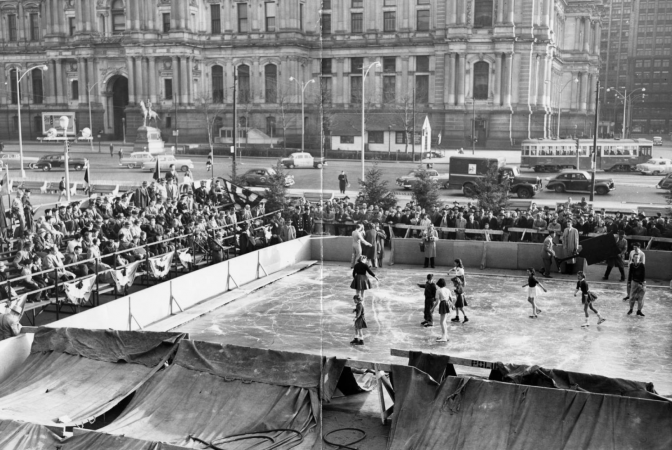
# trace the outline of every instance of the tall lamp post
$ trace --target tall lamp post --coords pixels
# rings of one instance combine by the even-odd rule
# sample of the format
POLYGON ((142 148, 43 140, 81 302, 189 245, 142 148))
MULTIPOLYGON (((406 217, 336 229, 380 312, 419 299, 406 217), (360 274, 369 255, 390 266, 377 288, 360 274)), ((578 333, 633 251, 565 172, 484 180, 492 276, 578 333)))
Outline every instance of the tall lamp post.
POLYGON ((361 119, 362 125, 362 131, 361 154, 362 175, 361 180, 365 181, 365 81, 368 74, 369 70, 375 66, 381 67, 381 63, 376 61, 370 64, 366 70, 362 66, 362 74, 363 72, 362 81, 362 115, 361 119))
POLYGON ((297 79, 292 76, 288 79, 291 81, 295 81, 298 85, 301 90, 301 122, 302 126, 301 141, 301 151, 304 152, 305 130, 305 126, 304 103, 304 95, 305 91, 309 84, 314 82, 314 79, 311 79, 304 83, 303 84, 297 79))
POLYGON ((65 140, 64 141, 64 151, 65 167, 66 189, 66 198, 69 204, 71 199, 70 195, 69 168, 69 145, 67 135, 69 120, 69 116, 61 116, 59 119, 59 123, 63 131, 65 140))
POLYGON ((36 69, 40 69, 44 71, 48 71, 48 67, 45 65, 40 65, 28 69, 19 77, 19 68, 15 69, 16 71, 16 79, 17 101, 18 123, 19 145, 20 160, 21 174, 21 178, 25 179, 26 177, 24 165, 22 138, 21 115, 21 97, 20 82, 22 78, 32 71, 36 69))
POLYGON ((578 83, 579 79, 577 78, 572 79, 574 80, 569 80, 563 87, 560 91, 558 95, 558 118, 557 129, 556 138, 560 140, 560 129, 561 107, 561 102, 562 94, 565 89, 571 82, 578 83))
POLYGON ((88 102, 89 124, 89 128, 91 132, 91 138, 90 142, 91 152, 93 152, 93 133, 92 120, 91 99, 91 92, 95 86, 99 84, 100 80, 88 88, 88 102))
POLYGON ((614 91, 615 95, 623 100, 624 104, 623 112, 622 135, 622 139, 626 139, 626 120, 627 114, 626 114, 628 98, 629 98, 638 91, 646 92, 646 88, 639 88, 634 90, 628 94, 626 88, 623 88, 624 92, 622 93, 618 90, 613 87, 607 88, 607 92, 614 91))
POLYGON ((475 99, 472 98, 472 131, 471 139, 472 143, 472 155, 475 155, 475 144, 477 140, 475 136, 475 99))

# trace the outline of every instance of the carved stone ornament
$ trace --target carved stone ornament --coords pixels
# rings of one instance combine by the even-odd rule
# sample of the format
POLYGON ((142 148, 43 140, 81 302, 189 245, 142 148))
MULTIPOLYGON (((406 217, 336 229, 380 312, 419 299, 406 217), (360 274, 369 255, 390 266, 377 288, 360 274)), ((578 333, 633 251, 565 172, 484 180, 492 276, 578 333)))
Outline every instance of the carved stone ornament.
POLYGON ((160 0, 159 2, 159 6, 163 4, 163 5, 167 5, 171 4, 172 0, 160 0))
POLYGON ((66 0, 65 5, 65 9, 74 9, 75 7, 75 0, 66 0))
POLYGON ((163 60, 163 66, 164 70, 170 70, 172 67, 172 61, 168 59, 164 59, 166 60, 163 60))
POLYGON ((471 13, 472 3, 471 1, 467 1, 466 18, 466 22, 467 24, 471 23, 471 13))
POLYGON ((107 6, 107 0, 97 0, 97 8, 106 8, 107 6))

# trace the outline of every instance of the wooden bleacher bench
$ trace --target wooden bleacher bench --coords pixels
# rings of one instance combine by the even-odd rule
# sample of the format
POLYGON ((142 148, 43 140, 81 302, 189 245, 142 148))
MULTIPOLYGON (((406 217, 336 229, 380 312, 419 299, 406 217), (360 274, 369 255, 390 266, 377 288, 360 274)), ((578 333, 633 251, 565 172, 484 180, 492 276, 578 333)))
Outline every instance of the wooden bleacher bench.
POLYGON ((22 181, 13 186, 15 190, 16 189, 27 190, 25 189, 35 190, 39 189, 41 193, 46 193, 49 183, 45 181, 22 181))
POLYGON ((119 185, 113 185, 95 184, 91 186, 91 194, 108 195, 117 196, 119 192, 119 185))
POLYGON ((334 196, 333 193, 328 192, 314 191, 305 191, 303 195, 306 201, 312 203, 323 202, 329 200, 333 200, 334 196))

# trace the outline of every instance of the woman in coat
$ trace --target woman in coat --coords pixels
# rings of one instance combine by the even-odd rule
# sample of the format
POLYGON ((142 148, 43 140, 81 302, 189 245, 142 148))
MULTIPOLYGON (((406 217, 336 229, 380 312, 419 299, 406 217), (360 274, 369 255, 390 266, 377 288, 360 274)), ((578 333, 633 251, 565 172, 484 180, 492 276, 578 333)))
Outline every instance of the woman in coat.
POLYGON ((421 243, 424 243, 424 269, 431 265, 431 269, 435 267, 436 247, 436 242, 438 239, 438 234, 432 223, 429 224, 426 229, 423 233, 421 239, 421 243))
MULTIPOLYGON (((579 240, 579 234, 577 229, 573 227, 571 217, 567 222, 567 226, 563 232, 562 239, 562 244, 565 258, 578 252, 579 240)), ((565 273, 569 274, 573 273, 574 265, 576 262, 576 258, 565 260, 565 273)))
POLYGON ((370 223, 366 223, 364 228, 365 232, 364 236, 365 240, 371 244, 370 246, 363 248, 363 253, 367 258, 370 262, 373 267, 378 267, 376 259, 377 251, 377 233, 375 227, 370 223))
POLYGON ((387 235, 380 223, 375 223, 374 227, 376 231, 376 253, 377 265, 374 267, 382 267, 384 258, 385 248, 385 243, 387 239, 387 235))

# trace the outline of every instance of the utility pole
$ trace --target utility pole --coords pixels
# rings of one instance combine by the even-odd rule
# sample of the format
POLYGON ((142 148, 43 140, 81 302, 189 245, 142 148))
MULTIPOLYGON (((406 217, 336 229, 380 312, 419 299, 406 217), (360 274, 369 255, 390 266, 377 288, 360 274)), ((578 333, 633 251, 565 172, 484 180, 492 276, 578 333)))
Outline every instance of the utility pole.
POLYGON ((412 116, 412 123, 413 121, 412 128, 412 161, 415 162, 415 117, 416 89, 414 84, 413 91, 413 95, 412 116))
POLYGON ((236 167, 236 141, 237 129, 236 106, 236 95, 237 75, 237 68, 234 67, 233 78, 234 76, 233 97, 233 127, 232 140, 233 144, 232 151, 232 176, 235 180, 237 176, 236 167))
POLYGON ((593 165, 591 175, 591 180, 590 201, 594 202, 595 184, 596 171, 597 147, 597 133, 599 110, 598 106, 599 104, 600 86, 600 82, 598 79, 596 87, 596 95, 595 108, 594 125, 593 148, 593 158, 592 156, 593 165))

